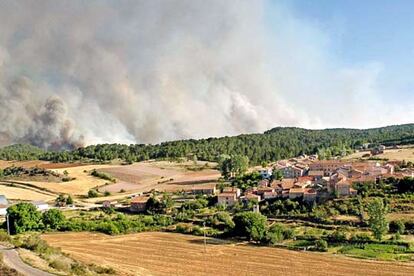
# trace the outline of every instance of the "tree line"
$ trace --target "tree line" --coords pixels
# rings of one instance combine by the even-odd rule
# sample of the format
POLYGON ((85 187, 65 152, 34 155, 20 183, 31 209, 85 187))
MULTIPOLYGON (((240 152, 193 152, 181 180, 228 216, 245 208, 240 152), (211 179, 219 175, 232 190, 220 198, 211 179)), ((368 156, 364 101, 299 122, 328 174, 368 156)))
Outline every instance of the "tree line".
POLYGON ((278 127, 260 134, 246 134, 230 137, 180 140, 161 143, 156 145, 148 144, 133 144, 129 145, 117 144, 106 144, 92 145, 67 151, 49 151, 26 145, 13 145, 0 149, 0 159, 9 160, 28 160, 39 159, 57 162, 68 162, 80 160, 108 161, 115 159, 121 159, 129 163, 148 159, 192 157, 196 156, 200 160, 217 161, 220 155, 239 155, 246 156, 252 164, 256 165, 266 161, 273 161, 292 157, 304 154, 313 154, 318 153, 327 158, 338 155, 342 155, 367 143, 374 145, 383 144, 388 146, 414 143, 414 124, 402 125, 362 130, 356 129, 336 129, 312 130, 290 127, 278 127))

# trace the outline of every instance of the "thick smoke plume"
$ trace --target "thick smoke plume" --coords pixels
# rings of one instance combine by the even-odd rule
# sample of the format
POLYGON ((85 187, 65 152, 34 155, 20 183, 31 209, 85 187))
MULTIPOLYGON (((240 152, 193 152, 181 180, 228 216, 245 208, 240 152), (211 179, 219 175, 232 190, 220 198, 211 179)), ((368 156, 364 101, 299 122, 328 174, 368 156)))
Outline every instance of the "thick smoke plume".
POLYGON ((23 142, 53 149, 69 148, 84 144, 106 142, 125 142, 152 143, 171 139, 207 137, 259 131, 278 125, 295 125, 311 127, 330 126, 338 123, 338 118, 343 118, 343 125, 354 125, 355 121, 369 124, 378 118, 370 111, 346 117, 345 110, 358 110, 358 97, 372 97, 372 107, 379 107, 375 94, 375 81, 378 71, 376 66, 359 69, 338 69, 327 62, 323 35, 311 28, 303 28, 303 24, 281 7, 270 33, 265 18, 265 1, 184 0, 84 1, 79 0, 47 1, 0 1, 0 144, 23 142), (338 109, 340 102, 346 107, 338 109))

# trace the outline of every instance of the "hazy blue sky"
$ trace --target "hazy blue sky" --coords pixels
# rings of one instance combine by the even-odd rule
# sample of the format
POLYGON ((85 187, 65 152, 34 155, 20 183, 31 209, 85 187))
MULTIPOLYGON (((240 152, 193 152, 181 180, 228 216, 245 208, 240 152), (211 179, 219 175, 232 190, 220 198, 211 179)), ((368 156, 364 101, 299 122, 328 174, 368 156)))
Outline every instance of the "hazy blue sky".
POLYGON ((382 67, 378 82, 384 97, 394 100, 396 95, 409 97, 413 99, 414 82, 412 76, 414 69, 414 1, 404 0, 391 1, 381 0, 370 1, 366 0, 314 0, 310 1, 300 0, 278 0, 268 2, 267 17, 271 23, 275 10, 279 10, 281 5, 296 18, 318 30, 327 37, 328 49, 337 62, 347 66, 358 66, 366 64, 377 63, 382 67))

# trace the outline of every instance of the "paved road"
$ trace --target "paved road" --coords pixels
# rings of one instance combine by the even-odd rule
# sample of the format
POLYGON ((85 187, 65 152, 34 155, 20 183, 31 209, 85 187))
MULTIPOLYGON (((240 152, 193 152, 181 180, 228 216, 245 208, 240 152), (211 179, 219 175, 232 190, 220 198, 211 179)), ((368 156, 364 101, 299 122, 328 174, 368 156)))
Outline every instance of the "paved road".
POLYGON ((9 249, 5 247, 1 246, 0 247, 0 251, 3 255, 3 261, 5 265, 16 270, 22 274, 24 275, 31 276, 52 276, 54 275, 48 273, 32 267, 23 262, 17 252, 16 249, 9 249))

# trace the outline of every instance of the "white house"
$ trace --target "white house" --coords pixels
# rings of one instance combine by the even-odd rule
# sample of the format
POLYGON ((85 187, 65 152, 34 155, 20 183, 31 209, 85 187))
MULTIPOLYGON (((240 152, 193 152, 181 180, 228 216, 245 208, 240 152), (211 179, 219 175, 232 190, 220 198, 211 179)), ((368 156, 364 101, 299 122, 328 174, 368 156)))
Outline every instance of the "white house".
POLYGON ((40 211, 44 211, 49 209, 50 208, 48 204, 42 201, 32 201, 31 203, 40 211))
POLYGON ((1 216, 5 216, 7 212, 7 208, 9 207, 9 203, 7 199, 4 195, 0 195, 0 214, 1 216))
POLYGON ((272 168, 262 168, 264 169, 259 169, 258 171, 261 176, 263 179, 267 179, 271 177, 273 172, 272 168))

